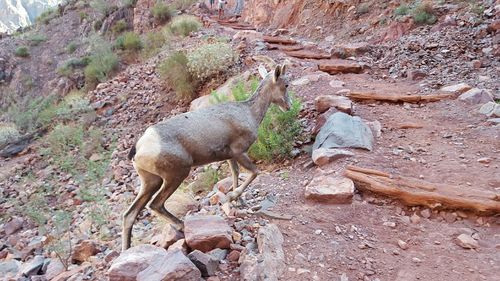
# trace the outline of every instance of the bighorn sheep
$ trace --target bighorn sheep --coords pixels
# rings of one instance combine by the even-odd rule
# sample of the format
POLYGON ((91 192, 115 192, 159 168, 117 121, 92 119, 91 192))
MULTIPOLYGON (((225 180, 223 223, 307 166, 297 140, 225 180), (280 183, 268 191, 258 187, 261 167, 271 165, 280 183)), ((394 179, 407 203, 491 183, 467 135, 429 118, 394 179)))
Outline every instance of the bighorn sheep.
POLYGON ((251 97, 244 102, 229 102, 178 115, 148 128, 129 153, 129 159, 133 160, 133 165, 139 176, 141 183, 141 189, 134 201, 123 215, 122 250, 130 248, 132 228, 138 214, 149 203, 149 208, 158 216, 169 219, 182 228, 182 221, 177 218, 165 209, 164 203, 172 194, 189 174, 191 167, 224 160, 228 160, 231 169, 233 181, 233 190, 228 195, 228 200, 233 200, 239 197, 247 186, 256 178, 258 170, 246 153, 257 137, 258 128, 272 102, 277 105, 283 110, 289 110, 291 105, 287 90, 287 84, 283 78, 285 66, 277 66, 272 74, 268 74, 263 67, 259 69, 259 73, 265 77, 251 97), (238 188, 238 177, 239 171, 238 164, 250 171, 250 177, 238 188))

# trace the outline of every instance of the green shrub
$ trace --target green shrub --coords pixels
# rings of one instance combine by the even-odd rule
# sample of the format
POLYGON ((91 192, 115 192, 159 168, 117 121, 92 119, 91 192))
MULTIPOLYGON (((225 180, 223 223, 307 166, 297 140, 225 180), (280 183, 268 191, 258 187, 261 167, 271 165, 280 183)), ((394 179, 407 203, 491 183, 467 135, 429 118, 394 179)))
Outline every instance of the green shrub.
POLYGON ((66 52, 69 54, 71 54, 75 52, 78 47, 77 43, 73 42, 71 42, 71 44, 70 42, 66 48, 66 52))
POLYGON ((143 44, 141 38, 136 33, 132 32, 127 32, 117 38, 115 43, 115 47, 122 50, 132 51, 132 52, 141 50, 143 46, 143 44))
POLYGON ((35 19, 35 21, 40 23, 47 24, 53 19, 60 15, 57 9, 55 8, 50 8, 46 10, 43 13, 35 19))
POLYGON ((177 94, 177 98, 180 99, 190 100, 194 97, 196 89, 198 85, 195 79, 194 80, 188 69, 188 60, 184 52, 179 51, 170 55, 159 67, 160 73, 173 88, 177 94))
POLYGON ((169 6, 166 5, 162 2, 158 2, 152 7, 151 12, 153 16, 156 21, 161 23, 166 22, 171 19, 172 15, 172 11, 171 11, 169 6))
POLYGON ((28 57, 30 55, 27 47, 23 46, 19 47, 15 50, 15 55, 19 57, 28 57))
POLYGON ((94 0, 90 1, 90 3, 91 8, 92 8, 103 15, 108 15, 109 11, 110 13, 111 8, 107 1, 103 0, 94 0))
MULTIPOLYGON (((301 109, 301 104, 299 100, 291 97, 292 105, 290 111, 281 111, 276 105, 271 105, 258 129, 258 137, 255 143, 249 148, 249 155, 256 160, 270 161, 278 160, 290 157, 294 142, 301 132, 301 126, 297 119, 301 109)), ((243 83, 239 83, 231 90, 235 101, 240 101, 248 99, 252 93, 257 89, 259 82, 257 79, 251 79, 249 88, 243 83), (251 91, 246 90, 250 88, 251 91)), ((222 98, 226 100, 227 98, 222 98)))
POLYGON ((99 31, 101 28, 103 23, 102 20, 96 20, 93 25, 94 32, 95 31, 99 31))
POLYGON ((114 34, 118 34, 123 32, 124 31, 128 28, 128 26, 127 22, 123 19, 121 19, 114 24, 111 29, 114 34))
POLYGON ((430 24, 428 25, 434 24, 437 20, 436 15, 435 17, 434 12, 432 4, 428 2, 423 2, 416 6, 413 11, 412 16, 416 24, 430 24))
POLYGON ((47 39, 47 37, 43 35, 39 34, 35 34, 33 35, 28 37, 27 40, 29 41, 29 45, 32 46, 36 46, 43 42, 45 42, 47 39))
POLYGON ((121 5, 124 7, 130 8, 135 6, 137 1, 138 0, 121 0, 121 5))
POLYGON ((91 39, 91 45, 92 53, 89 64, 85 67, 84 71, 86 83, 86 87, 93 87, 99 82, 105 81, 112 72, 117 69, 119 62, 117 55, 113 53, 112 49, 110 44, 103 39, 97 36, 93 36, 91 39))
POLYGON ((182 11, 187 9, 193 5, 193 4, 197 2, 196 0, 175 0, 172 4, 172 5, 174 8, 174 9, 182 11))
POLYGON ((172 33, 176 35, 187 36, 192 32, 194 32, 198 30, 202 25, 198 19, 194 16, 188 15, 180 15, 182 16, 175 17, 170 24, 170 29, 172 33))
POLYGON ((18 129, 22 132, 30 132, 42 126, 44 126, 50 123, 45 120, 47 119, 40 119, 40 114, 44 111, 49 108, 54 104, 55 98, 51 96, 47 97, 39 96, 41 97, 27 97, 23 99, 19 99, 10 105, 5 114, 5 118, 10 122, 14 123, 18 129))
POLYGON ((16 127, 15 124, 10 123, 1 123, 0 121, 0 148, 1 148, 10 142, 16 139, 20 136, 19 132, 16 127))
POLYGON ((230 45, 225 43, 215 43, 213 44, 205 44, 189 52, 187 56, 188 60, 188 68, 190 72, 195 78, 201 82, 213 77, 234 65, 239 56, 235 53, 230 45))
POLYGON ((394 14, 398 16, 403 16, 408 14, 410 10, 410 9, 407 5, 403 4, 399 6, 394 10, 394 14))
POLYGON ((163 30, 159 30, 161 31, 154 31, 148 32, 145 36, 143 46, 143 54, 146 58, 157 54, 166 43, 167 45, 169 38, 169 33, 168 33, 163 30))
POLYGON ((85 19, 89 18, 88 17, 88 14, 86 12, 82 11, 81 10, 79 14, 80 22, 81 22, 85 19))
POLYGON ((83 57, 81 58, 74 58, 70 59, 67 61, 60 67, 56 70, 58 74, 64 76, 68 76, 72 74, 75 69, 82 68, 86 66, 90 63, 90 57, 83 57))

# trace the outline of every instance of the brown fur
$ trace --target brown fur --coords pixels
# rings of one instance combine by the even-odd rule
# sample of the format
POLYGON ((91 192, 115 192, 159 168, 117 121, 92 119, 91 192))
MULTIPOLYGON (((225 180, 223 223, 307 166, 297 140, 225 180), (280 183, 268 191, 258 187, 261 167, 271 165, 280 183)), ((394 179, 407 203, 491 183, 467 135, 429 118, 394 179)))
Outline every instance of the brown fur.
POLYGON ((191 167, 202 165, 217 161, 228 160, 230 165, 233 177, 233 191, 228 194, 229 200, 233 200, 240 196, 244 190, 256 177, 258 172, 256 167, 246 153, 252 143, 256 140, 258 128, 270 104, 274 103, 287 110, 290 108, 290 101, 286 91, 287 84, 281 77, 285 67, 278 66, 272 75, 267 75, 253 95, 246 101, 225 103, 178 115, 148 128, 129 154, 141 181, 141 190, 132 204, 123 216, 122 250, 130 248, 132 227, 135 220, 140 211, 149 203, 149 207, 159 216, 172 221, 182 228, 182 222, 165 209, 164 203, 178 187, 189 174, 191 167), (239 170, 238 163, 251 172, 251 176, 238 188, 238 176, 239 170))

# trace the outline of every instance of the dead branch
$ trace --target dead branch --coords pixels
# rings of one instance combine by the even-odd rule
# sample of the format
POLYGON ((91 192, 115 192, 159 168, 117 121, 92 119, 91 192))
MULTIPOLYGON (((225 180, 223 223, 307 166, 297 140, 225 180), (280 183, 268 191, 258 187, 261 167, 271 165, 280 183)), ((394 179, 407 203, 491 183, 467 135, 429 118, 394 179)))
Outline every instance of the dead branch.
POLYGON ((345 176, 351 179, 355 182, 358 189, 372 192, 393 197, 400 200, 404 203, 413 206, 421 205, 433 208, 437 207, 447 209, 461 209, 470 210, 486 214, 495 214, 500 213, 500 194, 471 187, 464 188, 457 186, 442 184, 431 183, 418 179, 391 175, 380 171, 352 166, 348 166, 344 172, 345 176))

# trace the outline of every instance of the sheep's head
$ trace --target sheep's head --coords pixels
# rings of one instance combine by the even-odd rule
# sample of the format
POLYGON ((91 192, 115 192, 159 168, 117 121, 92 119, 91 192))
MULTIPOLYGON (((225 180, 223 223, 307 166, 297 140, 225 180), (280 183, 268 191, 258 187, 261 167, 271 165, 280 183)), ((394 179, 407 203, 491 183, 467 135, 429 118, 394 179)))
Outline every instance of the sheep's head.
POLYGON ((275 104, 279 106, 281 110, 286 111, 291 108, 291 101, 287 91, 288 83, 284 77, 286 67, 284 63, 283 65, 277 65, 273 73, 272 74, 268 74, 264 67, 262 66, 259 67, 259 72, 261 76, 265 79, 268 75, 273 75, 269 81, 270 85, 267 87, 270 92, 270 101, 275 104))

